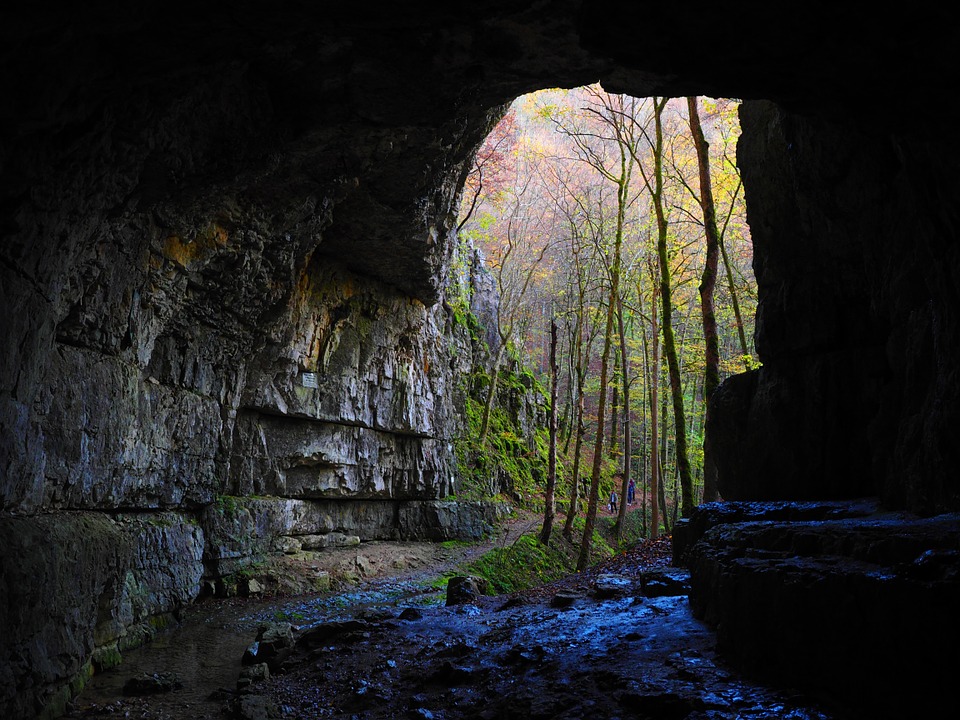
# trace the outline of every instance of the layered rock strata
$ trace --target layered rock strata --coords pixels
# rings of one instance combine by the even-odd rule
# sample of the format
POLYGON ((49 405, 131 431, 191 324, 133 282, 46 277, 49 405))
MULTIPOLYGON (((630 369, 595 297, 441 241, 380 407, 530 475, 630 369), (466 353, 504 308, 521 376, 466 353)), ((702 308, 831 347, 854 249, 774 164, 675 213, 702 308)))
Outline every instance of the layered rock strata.
POLYGON ((691 570, 691 605, 696 616, 717 627, 718 649, 742 668, 767 681, 804 690, 835 704, 843 717, 897 717, 923 710, 935 712, 952 706, 952 665, 945 661, 960 642, 960 626, 954 617, 960 594, 960 517, 952 513, 924 519, 904 513, 882 512, 866 503, 735 503, 701 505, 685 530, 688 550, 685 560, 691 570))

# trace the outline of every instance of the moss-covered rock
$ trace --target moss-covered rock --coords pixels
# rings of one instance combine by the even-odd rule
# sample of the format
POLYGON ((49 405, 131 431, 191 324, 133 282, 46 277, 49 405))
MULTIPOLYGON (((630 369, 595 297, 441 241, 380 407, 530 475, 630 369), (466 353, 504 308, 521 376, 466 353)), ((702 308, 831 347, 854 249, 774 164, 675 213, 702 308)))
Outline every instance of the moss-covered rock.
POLYGON ((202 530, 177 513, 109 517, 100 513, 65 513, 60 515, 0 519, 0 544, 4 549, 0 579, 0 621, 4 642, 0 650, 0 704, 16 717, 35 717, 39 708, 42 716, 56 717, 94 671, 117 664, 124 649, 141 644, 174 619, 173 614, 196 597, 202 572, 202 530))

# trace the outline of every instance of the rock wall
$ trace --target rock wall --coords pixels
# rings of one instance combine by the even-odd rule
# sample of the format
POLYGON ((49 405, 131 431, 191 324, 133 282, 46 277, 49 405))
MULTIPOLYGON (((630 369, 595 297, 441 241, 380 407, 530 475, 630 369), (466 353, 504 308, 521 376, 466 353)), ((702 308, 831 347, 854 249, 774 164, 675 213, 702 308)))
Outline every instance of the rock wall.
POLYGON ((920 707, 935 713, 953 706, 952 665, 943 662, 960 643, 960 627, 954 618, 960 595, 960 518, 955 513, 926 518, 881 511, 874 499, 868 502, 796 503, 727 502, 701 505, 685 530, 685 562, 691 569, 691 608, 694 614, 717 628, 717 649, 738 667, 765 681, 802 690, 823 700, 840 717, 906 717, 920 707))
MULTIPOLYGON (((28 456, 10 458, 0 530, 3 536, 5 602, 3 655, 6 693, 0 704, 16 717, 58 714, 91 672, 117 662, 123 650, 143 642, 209 587, 222 592, 223 579, 271 553, 309 542, 313 548, 349 535, 359 540, 479 538, 499 517, 491 507, 439 501, 457 488, 452 448, 474 352, 467 329, 455 323, 442 303, 429 306, 378 281, 363 278, 318 255, 305 261, 284 302, 265 315, 253 308, 212 302, 204 276, 166 256, 169 244, 149 256, 147 270, 166 274, 180 294, 146 283, 139 307, 158 305, 148 329, 134 316, 123 329, 107 332, 113 312, 88 300, 89 326, 61 324, 31 418, 38 468, 27 471, 28 456)), ((227 252, 228 240, 217 240, 208 252, 227 252)), ((256 266, 266 261, 253 254, 243 262, 256 266)))
POLYGON ((23 718, 59 714, 93 672, 116 665, 123 650, 143 643, 196 596, 203 573, 204 537, 196 519, 177 513, 108 516, 98 512, 72 512, 28 518, 5 518, 0 524, 0 541, 5 552, 0 587, 4 600, 0 607, 0 625, 4 628, 0 703, 8 717, 23 718))
POLYGON ((156 87, 93 114, 79 138, 45 138, 16 155, 29 172, 8 223, 4 255, 0 474, 0 528, 5 598, 0 656, 5 675, 0 709, 15 717, 56 715, 93 669, 115 663, 123 650, 146 639, 209 586, 274 551, 279 538, 348 535, 363 539, 476 537, 490 529, 493 509, 438 502, 455 489, 456 469, 450 445, 461 423, 462 381, 475 356, 469 334, 438 301, 446 292, 470 294, 469 284, 448 287, 444 270, 455 249, 451 238, 454 177, 444 173, 428 178, 449 196, 441 229, 423 227, 433 250, 424 254, 416 272, 406 276, 402 251, 389 259, 395 283, 349 270, 350 256, 336 258, 326 246, 334 206, 357 188, 333 173, 322 183, 305 179, 294 152, 279 169, 265 152, 257 121, 267 101, 249 79, 230 72, 180 90, 156 87), (249 495, 271 496, 226 531, 215 509, 249 495), (289 503, 299 506, 293 523, 289 503))
POLYGON ((960 422, 960 390, 953 348, 959 347, 957 237, 949 228, 960 227, 956 203, 942 201, 960 194, 957 177, 938 166, 938 150, 913 123, 881 128, 863 118, 839 122, 789 113, 768 103, 756 102, 741 106, 743 133, 738 149, 754 246, 759 298, 756 343, 763 366, 749 375, 732 378, 718 391, 708 432, 722 494, 727 499, 826 499, 881 495, 887 505, 928 514, 960 508, 960 489, 955 480, 960 448, 949 439, 960 422))
POLYGON ((455 473, 446 450, 458 428, 457 398, 462 399, 461 376, 470 370, 471 347, 468 334, 457 331, 440 304, 427 309, 421 302, 396 293, 386 294, 374 283, 330 271, 315 260, 297 293, 288 325, 272 336, 247 373, 247 386, 241 398, 233 437, 230 476, 232 494, 262 494, 304 498, 431 499, 449 494, 455 473))

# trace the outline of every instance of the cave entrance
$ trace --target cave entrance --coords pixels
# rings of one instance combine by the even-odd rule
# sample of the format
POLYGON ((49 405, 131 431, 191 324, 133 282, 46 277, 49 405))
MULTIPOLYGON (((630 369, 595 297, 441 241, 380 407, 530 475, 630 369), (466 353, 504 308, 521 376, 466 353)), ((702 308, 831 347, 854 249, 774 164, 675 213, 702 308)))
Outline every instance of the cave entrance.
MULTIPOLYGON (((465 182, 458 220, 460 282, 464 288, 477 265, 484 265, 500 295, 499 312, 487 315, 488 373, 502 384, 516 383, 515 373, 533 374, 542 388, 550 388, 551 324, 557 325, 558 443, 562 478, 581 477, 579 490, 568 480, 558 482, 557 495, 561 509, 582 500, 591 471, 598 423, 604 426, 601 499, 620 492, 611 475, 620 470, 633 480, 630 509, 640 516, 634 525, 648 535, 652 475, 656 472, 660 532, 669 532, 688 494, 696 505, 704 498, 703 458, 705 341, 700 287, 707 259, 706 214, 700 170, 707 166, 718 245, 714 302, 720 379, 758 365, 752 334, 757 297, 752 265, 752 246, 734 148, 740 133, 736 99, 637 98, 609 93, 595 85, 568 90, 550 89, 516 98, 481 146, 465 182), (679 425, 671 391, 670 353, 675 355, 682 412, 679 425), (614 305, 605 372, 602 368, 609 306, 614 305), (701 127, 707 153, 698 157, 694 128, 701 127), (600 394, 606 393, 604 413, 600 415, 600 394)), ((496 383, 485 383, 472 399, 476 405, 471 416, 481 417, 496 383)))

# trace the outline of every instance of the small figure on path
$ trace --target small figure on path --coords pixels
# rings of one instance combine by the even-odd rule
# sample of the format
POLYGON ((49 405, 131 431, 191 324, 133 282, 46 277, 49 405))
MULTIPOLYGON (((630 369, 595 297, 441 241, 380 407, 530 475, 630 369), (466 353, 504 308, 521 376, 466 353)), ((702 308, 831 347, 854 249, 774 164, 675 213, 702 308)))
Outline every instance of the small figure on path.
POLYGON ((628 505, 632 505, 635 501, 635 483, 632 477, 629 481, 627 499, 628 505))
POLYGON ((615 490, 611 492, 609 503, 610 511, 612 514, 616 514, 617 510, 617 504, 618 498, 615 490))

